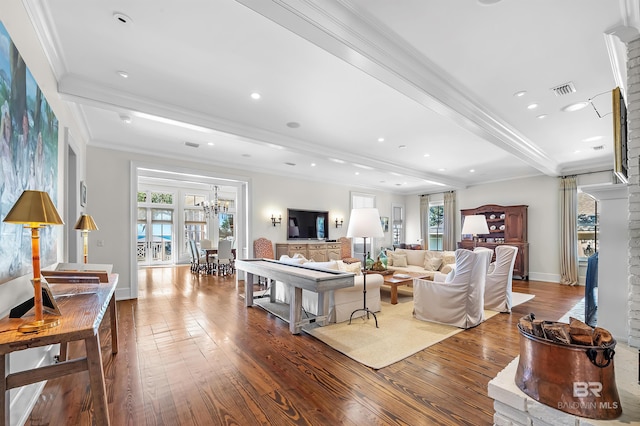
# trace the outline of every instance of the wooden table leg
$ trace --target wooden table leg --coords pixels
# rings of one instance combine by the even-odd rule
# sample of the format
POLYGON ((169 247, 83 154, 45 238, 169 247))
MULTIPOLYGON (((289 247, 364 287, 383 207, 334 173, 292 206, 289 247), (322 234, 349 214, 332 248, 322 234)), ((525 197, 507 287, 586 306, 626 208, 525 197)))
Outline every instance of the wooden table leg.
POLYGON ((2 373, 1 375, 0 390, 0 420, 3 425, 10 425, 10 415, 9 408, 10 400, 9 396, 7 392, 7 388, 6 377, 9 372, 9 355, 2 354, 0 357, 0 369, 2 373))
POLYGON ((68 343, 70 342, 65 341, 61 341, 60 344, 60 350, 58 358, 58 362, 62 362, 67 360, 68 354, 68 343))
POLYGON ((110 314, 111 333, 112 341, 112 354, 118 354, 118 334, 117 315, 117 311, 116 304, 115 295, 114 293, 109 304, 110 314))
POLYGON ((299 334, 301 329, 300 323, 301 319, 302 299, 302 288, 293 286, 290 286, 290 307, 289 324, 290 332, 293 334, 299 334))
POLYGON ((253 286, 254 274, 252 273, 246 272, 245 281, 245 307, 249 307, 253 305, 253 286))
POLYGON ((391 304, 395 305, 396 304, 398 303, 398 286, 395 284, 391 284, 390 297, 391 295, 391 304))
POLYGON ((93 401, 94 414, 95 424, 102 426, 108 426, 110 423, 109 418, 108 405, 103 367, 100 349, 99 335, 98 334, 85 339, 89 377, 93 401))

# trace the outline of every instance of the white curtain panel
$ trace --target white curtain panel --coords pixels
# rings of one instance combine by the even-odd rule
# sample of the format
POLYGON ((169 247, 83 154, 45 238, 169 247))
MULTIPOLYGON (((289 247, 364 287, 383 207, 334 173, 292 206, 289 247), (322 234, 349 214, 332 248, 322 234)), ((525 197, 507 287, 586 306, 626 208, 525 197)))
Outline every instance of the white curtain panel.
POLYGON ((561 283, 569 285, 576 285, 578 282, 578 264, 577 241, 577 187, 575 175, 561 178, 560 183, 560 244, 561 262, 560 267, 561 283))
POLYGON ((420 195, 420 234, 422 241, 422 248, 428 251, 429 247, 429 237, 428 233, 429 231, 429 195, 420 195))
POLYGON ((443 246, 443 250, 448 251, 455 251, 457 248, 456 244, 455 223, 456 208, 455 203, 456 195, 455 191, 444 193, 444 215, 443 246))

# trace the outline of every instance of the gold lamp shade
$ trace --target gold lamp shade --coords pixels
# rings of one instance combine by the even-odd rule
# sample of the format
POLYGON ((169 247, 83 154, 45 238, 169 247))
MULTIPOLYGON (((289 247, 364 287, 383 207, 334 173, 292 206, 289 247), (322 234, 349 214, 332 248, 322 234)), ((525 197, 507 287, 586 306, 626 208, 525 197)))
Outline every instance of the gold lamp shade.
POLYGON ((97 230, 99 229, 91 215, 86 214, 82 214, 79 218, 74 227, 75 230, 90 231, 97 230))
POLYGON ((19 224, 23 224, 30 228, 38 227, 46 225, 63 225, 64 223, 60 217, 52 201, 47 193, 42 191, 25 190, 9 212, 3 221, 7 223, 19 224))
POLYGON ((98 230, 98 228, 95 222, 91 216, 87 214, 82 214, 79 218, 75 225, 74 229, 81 231, 83 239, 83 253, 84 263, 87 264, 88 262, 88 235, 89 231, 98 230))
POLYGON ((25 323, 17 329, 21 332, 35 332, 43 329, 58 326, 59 318, 43 318, 43 302, 40 263, 40 241, 39 228, 48 225, 60 225, 64 224, 48 194, 42 191, 25 190, 4 219, 5 223, 22 224, 31 229, 34 297, 35 320, 25 323))

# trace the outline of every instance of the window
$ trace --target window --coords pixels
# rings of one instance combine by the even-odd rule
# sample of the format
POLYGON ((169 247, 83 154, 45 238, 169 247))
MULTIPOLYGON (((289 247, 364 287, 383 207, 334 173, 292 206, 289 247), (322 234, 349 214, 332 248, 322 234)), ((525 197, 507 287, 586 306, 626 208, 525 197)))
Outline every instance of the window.
POLYGON ((443 249, 444 214, 444 205, 443 201, 429 203, 428 228, 428 236, 429 240, 428 245, 429 250, 433 250, 442 251, 443 249))
POLYGON ((392 204, 392 244, 395 246, 399 245, 400 243, 404 241, 404 234, 403 211, 404 210, 403 206, 392 204))
POLYGON ((207 227, 207 219, 204 210, 198 205, 205 200, 205 195, 189 194, 185 194, 184 199, 184 246, 185 253, 189 250, 188 245, 190 240, 194 240, 198 243, 203 239, 208 238, 207 227))
POLYGON ((578 246, 578 258, 585 259, 597 252, 599 247, 599 209, 600 211, 599 201, 585 193, 578 191, 578 211, 577 224, 578 246))

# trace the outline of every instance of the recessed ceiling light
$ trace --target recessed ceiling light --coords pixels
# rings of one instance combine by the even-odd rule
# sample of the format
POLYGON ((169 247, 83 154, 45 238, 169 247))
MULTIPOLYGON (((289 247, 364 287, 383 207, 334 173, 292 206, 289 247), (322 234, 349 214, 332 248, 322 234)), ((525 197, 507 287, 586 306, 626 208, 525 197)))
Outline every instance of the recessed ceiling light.
POLYGON ((214 143, 212 142, 208 142, 209 147, 210 146, 214 146, 214 143))
POLYGON ((519 91, 514 93, 513 96, 517 97, 521 97, 525 95, 527 92, 523 90, 524 91, 519 91))
POLYGON ((355 175, 359 175, 361 173, 357 171, 356 170, 355 175))
POLYGON ((438 171, 446 171, 446 169, 444 168, 439 168, 438 171))
POLYGON ((584 142, 593 142, 599 140, 600 140, 604 137, 600 136, 592 136, 594 137, 589 137, 582 140, 584 142))
POLYGON ((316 163, 311 163, 310 165, 311 167, 315 167, 316 165, 316 163))
POLYGON ((581 102, 579 102, 572 104, 566 106, 562 108, 562 111, 567 112, 574 112, 582 109, 586 107, 589 103, 585 101, 581 102))
POLYGON ((490 6, 498 3, 502 0, 478 0, 478 3, 481 5, 486 6, 490 6))
POLYGON ((131 18, 124 14, 117 12, 116 11, 113 15, 113 18, 118 22, 122 24, 128 24, 132 22, 131 18))
POLYGON ((383 142, 386 140, 382 137, 380 137, 379 139, 378 137, 378 142, 383 142))
POLYGON ((426 157, 430 157, 430 154, 426 153, 422 156, 426 157))
POLYGON ((574 153, 577 154, 581 152, 581 150, 575 150, 574 153))
POLYGON ((544 119, 549 116, 548 115, 548 114, 541 114, 536 117, 536 118, 540 119, 544 119))
POLYGON ((255 100, 259 100, 261 97, 260 93, 254 92, 250 94, 251 98, 255 100))
POLYGON ((290 122, 286 123, 286 126, 290 128, 298 128, 300 127, 300 123, 296 122, 290 122))
POLYGON ((469 171, 470 173, 474 173, 475 171, 475 169, 470 169, 469 171))
POLYGON ((284 149, 284 147, 276 144, 271 143, 267 143, 267 146, 273 149, 277 149, 280 150, 284 149))
POLYGON ((123 78, 125 79, 128 78, 129 75, 128 72, 120 70, 121 71, 117 71, 117 74, 123 78))
POLYGON ((527 109, 531 110, 536 109, 539 105, 536 103, 532 103, 527 106, 527 109))

